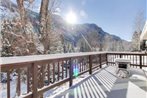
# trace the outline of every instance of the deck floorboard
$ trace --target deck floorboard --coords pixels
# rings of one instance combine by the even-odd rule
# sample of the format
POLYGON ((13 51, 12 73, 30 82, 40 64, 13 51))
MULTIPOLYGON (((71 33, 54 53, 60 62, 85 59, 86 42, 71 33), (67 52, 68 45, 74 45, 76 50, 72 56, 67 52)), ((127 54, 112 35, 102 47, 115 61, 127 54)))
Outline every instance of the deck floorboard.
POLYGON ((57 98, 147 98, 147 79, 145 75, 144 76, 144 71, 140 69, 135 69, 131 68, 130 71, 131 74, 130 75, 128 78, 121 78, 117 76, 115 72, 116 72, 116 67, 112 66, 108 66, 96 72, 90 76, 86 78, 80 82, 74 85, 67 90, 63 92, 56 96, 54 97, 57 98))

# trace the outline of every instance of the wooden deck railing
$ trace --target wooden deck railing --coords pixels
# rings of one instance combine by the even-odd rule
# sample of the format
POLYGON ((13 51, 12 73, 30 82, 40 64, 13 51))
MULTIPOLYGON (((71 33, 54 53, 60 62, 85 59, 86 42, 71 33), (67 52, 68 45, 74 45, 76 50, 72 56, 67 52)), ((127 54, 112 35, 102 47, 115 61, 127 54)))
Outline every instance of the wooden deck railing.
POLYGON ((115 59, 118 58, 125 58, 131 60, 131 64, 129 64, 133 67, 138 67, 142 68, 143 67, 147 67, 147 54, 143 53, 138 53, 130 52, 126 53, 128 52, 120 52, 122 53, 118 52, 119 53, 115 52, 110 52, 108 53, 107 54, 107 64, 110 65, 115 65, 115 59))
POLYGON ((69 81, 69 87, 70 85, 71 87, 73 78, 86 72, 92 73, 93 69, 98 68, 100 68, 102 64, 106 63, 106 53, 91 52, 89 53, 76 53, 66 54, 42 55, 13 57, 2 57, 1 60, 2 61, 0 66, 1 68, 1 72, 3 72, 7 73, 7 96, 5 97, 9 98, 14 97, 13 91, 16 89, 17 96, 19 96, 27 98, 37 98, 41 97, 44 92, 54 87, 62 84, 69 81), (11 85, 12 86, 14 87, 11 80, 12 73, 17 72, 15 73, 16 81, 16 87, 12 89, 11 85), (24 87, 25 85, 27 89, 24 92, 24 87))
POLYGON ((13 94, 15 90, 16 96, 20 96, 26 98, 37 98, 42 97, 42 94, 50 89, 65 83, 65 82, 69 82, 69 86, 72 86, 73 80, 74 78, 87 72, 89 72, 89 74, 92 74, 93 70, 96 70, 96 68, 101 68, 103 64, 114 65, 115 61, 114 63, 115 58, 124 57, 131 59, 132 61, 131 65, 134 66, 147 67, 147 61, 144 59, 147 59, 147 54, 139 53, 122 53, 94 52, 89 52, 87 53, 77 53, 63 54, 43 55, 28 56, 12 57, 1 57, 0 68, 1 66, 1 73, 3 72, 7 74, 7 82, 6 80, 7 88, 7 96, 5 97, 10 98, 15 96, 13 94), (12 73, 17 78, 15 83, 17 83, 14 88, 12 88, 14 84, 12 83, 11 79, 12 73))

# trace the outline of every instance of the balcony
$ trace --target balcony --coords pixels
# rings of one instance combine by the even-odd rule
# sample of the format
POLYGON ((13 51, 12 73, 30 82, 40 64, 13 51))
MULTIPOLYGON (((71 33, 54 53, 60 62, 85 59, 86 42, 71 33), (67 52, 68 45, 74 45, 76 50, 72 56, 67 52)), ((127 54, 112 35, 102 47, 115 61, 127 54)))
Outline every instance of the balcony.
POLYGON ((65 90, 65 91, 54 96, 56 98, 113 98, 146 98, 147 87, 146 82, 147 84, 147 71, 143 70, 147 67, 147 54, 142 53, 126 52, 122 53, 114 52, 88 52, 86 53, 78 53, 62 54, 40 55, 27 56, 9 57, 1 57, 0 68, 1 66, 1 72, 6 77, 5 81, 1 81, 0 85, 2 89, 1 94, 2 98, 22 97, 25 98, 42 98, 44 93, 56 87, 58 87, 66 83, 69 83, 69 89, 65 90), (127 78, 121 78, 117 76, 115 72, 116 68, 115 59, 118 58, 126 58, 131 60, 130 69, 131 75, 127 78), (77 78, 87 73, 90 75, 88 76, 76 84, 74 83, 77 78), (11 79, 15 77, 17 79, 11 79))

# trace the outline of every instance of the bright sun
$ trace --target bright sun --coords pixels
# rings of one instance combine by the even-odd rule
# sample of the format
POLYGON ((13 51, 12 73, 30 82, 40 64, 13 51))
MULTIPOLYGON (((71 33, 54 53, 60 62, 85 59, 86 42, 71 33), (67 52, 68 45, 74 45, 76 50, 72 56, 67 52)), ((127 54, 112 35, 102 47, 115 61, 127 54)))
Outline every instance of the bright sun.
POLYGON ((72 11, 71 11, 68 13, 67 14, 65 18, 66 22, 71 24, 75 24, 77 21, 77 19, 76 14, 72 11))

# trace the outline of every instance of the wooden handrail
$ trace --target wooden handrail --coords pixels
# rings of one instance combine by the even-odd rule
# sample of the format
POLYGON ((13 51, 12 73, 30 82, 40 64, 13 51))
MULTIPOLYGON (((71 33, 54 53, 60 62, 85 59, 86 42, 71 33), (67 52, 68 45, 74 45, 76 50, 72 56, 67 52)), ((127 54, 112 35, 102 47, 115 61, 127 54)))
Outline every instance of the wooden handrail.
POLYGON ((9 65, 13 64, 14 65, 18 65, 19 63, 24 64, 26 64, 36 62, 44 62, 50 60, 62 59, 73 58, 81 57, 85 56, 94 55, 102 54, 106 54, 106 52, 85 52, 81 53, 72 53, 58 54, 54 54, 42 55, 38 55, 24 56, 7 57, 0 57, 0 61, 1 59, 0 63, 1 67, 3 65, 9 65))
POLYGON ((106 65, 114 65, 115 63, 115 59, 118 58, 126 58, 131 60, 131 64, 129 65, 134 66, 139 66, 140 68, 145 67, 147 67, 147 59, 146 61, 147 57, 147 54, 142 52, 125 52, 127 53, 123 52, 111 52, 107 53, 107 60, 108 64, 106 65))

